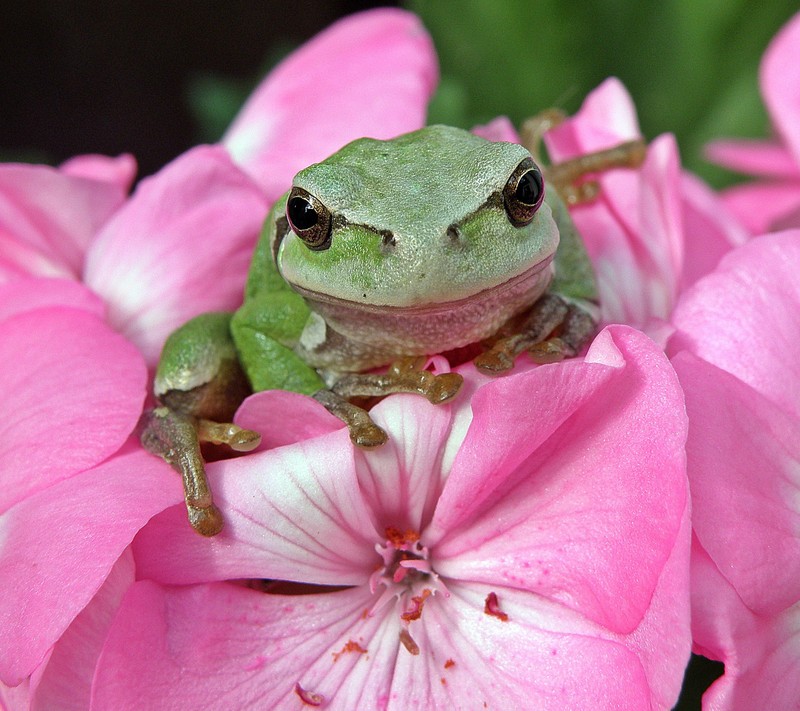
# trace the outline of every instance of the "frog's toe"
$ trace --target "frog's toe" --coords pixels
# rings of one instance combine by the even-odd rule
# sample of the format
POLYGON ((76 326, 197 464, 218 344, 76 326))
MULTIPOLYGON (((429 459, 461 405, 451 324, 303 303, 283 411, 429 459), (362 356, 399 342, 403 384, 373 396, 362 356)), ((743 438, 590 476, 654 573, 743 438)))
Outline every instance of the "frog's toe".
POLYGON ((432 382, 426 393, 427 399, 434 404, 441 404, 447 402, 455 397, 458 393, 463 383, 463 378, 460 374, 454 373, 444 373, 436 376, 432 382))
POLYGON ((189 521, 193 529, 202 535, 207 537, 211 537, 220 533, 224 524, 222 515, 217 506, 212 503, 208 507, 202 508, 191 505, 187 503, 187 508, 189 521))
POLYGON ((356 446, 366 449, 371 449, 383 445, 388 439, 388 434, 380 427, 372 421, 358 425, 360 426, 350 428, 350 439, 356 446))
POLYGON ((529 348, 528 352, 533 361, 537 364, 545 364, 558 362, 569 356, 575 354, 562 339, 555 337, 536 344, 529 348))
POLYGON ((514 356, 503 350, 491 350, 483 353, 476 357, 473 362, 477 369, 481 372, 488 375, 496 375, 507 371, 513 368, 514 364, 514 356))

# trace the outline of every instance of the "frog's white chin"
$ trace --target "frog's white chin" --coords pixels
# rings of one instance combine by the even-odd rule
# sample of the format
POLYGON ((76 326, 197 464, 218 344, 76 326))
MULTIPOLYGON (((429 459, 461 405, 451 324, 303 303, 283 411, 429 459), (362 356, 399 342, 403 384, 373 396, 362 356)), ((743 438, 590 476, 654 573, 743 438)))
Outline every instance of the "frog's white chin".
MULTIPOLYGON (((351 349, 363 345, 366 358, 375 365, 390 361, 402 355, 426 355, 448 351, 482 340, 492 335, 509 319, 533 304, 545 291, 553 276, 552 255, 509 280, 457 300, 404 307, 388 306, 360 303, 330 296, 295 287, 327 325, 348 342, 351 349)), ((304 354, 315 367, 326 367, 326 359, 320 351, 321 360, 314 358, 313 350, 304 354)))

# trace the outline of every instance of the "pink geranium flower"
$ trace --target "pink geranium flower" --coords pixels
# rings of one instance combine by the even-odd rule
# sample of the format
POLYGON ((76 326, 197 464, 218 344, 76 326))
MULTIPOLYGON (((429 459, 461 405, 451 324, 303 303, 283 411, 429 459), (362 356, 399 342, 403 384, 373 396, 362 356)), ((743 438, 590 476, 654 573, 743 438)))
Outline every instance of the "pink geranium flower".
POLYGON ((379 9, 344 18, 286 59, 256 90, 219 145, 195 147, 140 184, 128 201, 123 202, 135 169, 129 156, 115 163, 96 157, 77 158, 58 170, 39 166, 0 166, 0 280, 30 275, 81 279, 107 303, 110 323, 139 347, 150 366, 155 364, 166 336, 190 317, 205 311, 232 309, 239 305, 250 256, 269 206, 289 186, 295 171, 325 157, 350 140, 364 135, 385 138, 420 127, 437 78, 436 57, 429 37, 415 16, 398 9, 379 9))
POLYGON ((800 344, 800 275, 800 230, 761 236, 728 255, 713 274, 698 282, 679 304, 673 318, 677 331, 670 344, 674 365, 685 391, 690 424, 687 451, 693 506, 694 549, 692 569, 693 628, 696 652, 725 663, 725 673, 704 696, 705 710, 795 709, 800 695, 800 648, 797 635, 800 619, 800 513, 797 492, 800 485, 800 372, 796 357, 800 344))
POLYGON ((737 216, 754 234, 800 226, 800 14, 796 14, 781 30, 771 42, 762 59, 760 70, 760 84, 762 96, 776 134, 774 138, 767 140, 732 140, 716 141, 708 146, 707 153, 710 159, 734 170, 756 176, 760 180, 731 188, 723 192, 723 200, 737 216))
POLYGON ((390 396, 372 410, 375 418, 392 435, 389 443, 376 451, 355 451, 341 425, 299 396, 274 391, 253 396, 277 411, 294 413, 319 435, 298 442, 289 422, 274 422, 274 438, 287 446, 208 466, 228 525, 218 537, 205 541, 189 530, 179 500, 140 532, 134 544, 138 581, 131 586, 114 621, 95 673, 93 702, 100 708, 199 706, 209 698, 225 708, 298 708, 324 704, 325 708, 444 708, 486 704, 493 708, 671 708, 677 697, 688 653, 688 515, 683 449, 685 422, 680 389, 664 355, 647 337, 619 326, 600 334, 585 359, 532 369, 487 383, 468 368, 468 389, 480 386, 471 401, 463 397, 453 406, 433 406, 416 396, 390 396))

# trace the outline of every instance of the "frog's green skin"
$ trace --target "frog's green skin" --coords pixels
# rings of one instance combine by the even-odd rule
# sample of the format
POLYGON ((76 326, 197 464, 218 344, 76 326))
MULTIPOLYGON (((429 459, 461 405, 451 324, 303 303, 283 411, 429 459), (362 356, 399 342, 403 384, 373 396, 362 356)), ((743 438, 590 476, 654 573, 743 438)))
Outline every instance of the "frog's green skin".
POLYGON ((332 384, 343 373, 363 371, 406 356, 436 354, 490 337, 509 318, 531 306, 548 288, 572 300, 593 301, 596 295, 594 277, 581 242, 556 191, 551 189, 530 223, 520 227, 511 223, 503 203, 503 190, 518 165, 531 156, 518 144, 490 142, 460 129, 433 125, 386 142, 363 138, 349 144, 333 156, 298 173, 292 185, 314 196, 331 214, 330 242, 322 249, 312 250, 291 228, 285 215, 288 193, 278 200, 269 214, 249 271, 243 306, 233 315, 202 315, 174 333, 167 342, 156 374, 156 396, 175 390, 186 391, 210 381, 219 362, 237 355, 254 391, 282 389, 311 394, 332 384))

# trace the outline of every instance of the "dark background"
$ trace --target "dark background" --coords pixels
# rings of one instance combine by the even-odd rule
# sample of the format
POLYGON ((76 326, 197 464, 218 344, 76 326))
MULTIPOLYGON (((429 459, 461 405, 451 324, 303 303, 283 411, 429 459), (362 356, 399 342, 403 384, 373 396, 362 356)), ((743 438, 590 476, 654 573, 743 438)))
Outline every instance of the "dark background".
POLYGON ((397 3, 356 0, 306 0, 282 3, 275 0, 136 0, 30 0, 12 5, 8 0, 0 0, 0 159, 58 163, 78 153, 135 154, 142 176, 151 173, 198 141, 216 138, 204 134, 192 111, 191 88, 209 75, 241 80, 243 97, 268 65, 342 15, 371 7, 397 3))

